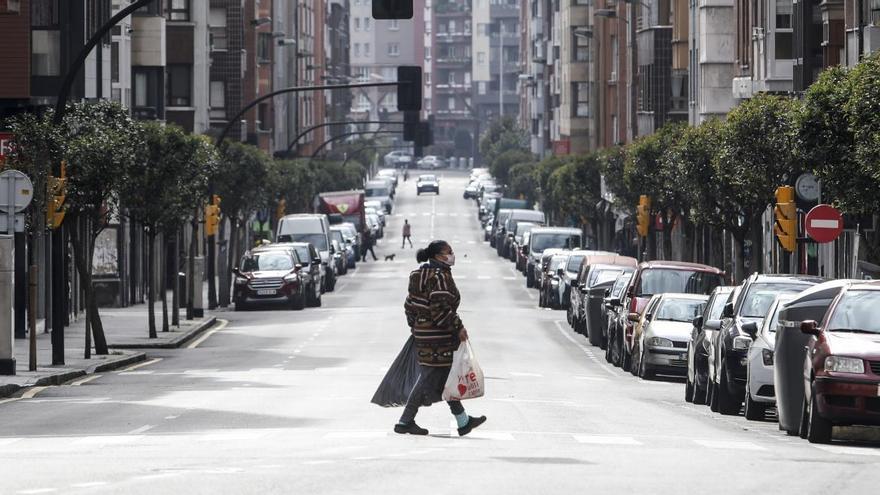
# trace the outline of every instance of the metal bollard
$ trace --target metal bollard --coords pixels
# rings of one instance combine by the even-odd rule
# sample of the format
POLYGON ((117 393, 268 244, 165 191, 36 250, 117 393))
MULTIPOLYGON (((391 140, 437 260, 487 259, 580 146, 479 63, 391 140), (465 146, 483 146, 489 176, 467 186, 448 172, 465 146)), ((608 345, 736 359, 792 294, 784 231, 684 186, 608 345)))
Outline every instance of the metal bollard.
POLYGON ((205 270, 205 257, 194 257, 193 274, 194 291, 193 298, 193 316, 197 318, 202 318, 204 315, 204 304, 203 285, 205 270))
POLYGON ((14 356, 14 334, 13 311, 14 285, 14 235, 1 235, 0 240, 0 375, 16 375, 16 362, 14 356))
POLYGON ((38 278, 38 265, 31 265, 29 269, 28 282, 29 287, 28 296, 28 308, 29 356, 29 371, 37 371, 37 354, 36 331, 36 310, 37 306, 38 278))

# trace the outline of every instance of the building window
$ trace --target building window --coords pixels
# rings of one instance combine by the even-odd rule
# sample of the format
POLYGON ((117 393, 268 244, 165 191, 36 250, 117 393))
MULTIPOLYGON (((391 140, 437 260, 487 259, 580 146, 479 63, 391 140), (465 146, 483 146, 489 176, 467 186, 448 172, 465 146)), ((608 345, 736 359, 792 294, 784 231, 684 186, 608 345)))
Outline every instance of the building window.
POLYGON ((399 30, 399 20, 395 19, 394 19, 390 21, 389 30, 395 30, 393 31, 399 30))
POLYGON ((259 32, 258 35, 258 39, 257 54, 259 63, 271 63, 272 55, 272 43, 273 37, 272 33, 259 32))
POLYGON ((485 95, 487 91, 486 84, 487 83, 483 81, 479 81, 481 82, 478 82, 478 94, 481 95, 485 95))
POLYGON ((354 43, 354 56, 356 57, 360 57, 360 51, 361 53, 360 46, 361 46, 360 43, 354 43))
POLYGON ((355 17, 354 20, 354 30, 356 31, 360 31, 361 25, 361 20, 359 17, 355 17))
POLYGON ((137 119, 153 119, 157 118, 160 104, 161 92, 160 81, 162 68, 148 67, 135 67, 133 71, 134 114, 137 119))
POLYGON ((477 63, 482 64, 486 63, 486 56, 485 52, 479 51, 477 53, 477 63))
POLYGON ((224 81, 210 81, 210 93, 209 97, 210 113, 211 118, 218 119, 226 119, 226 109, 225 93, 226 85, 224 81))
POLYGON ((619 72, 619 49, 618 40, 616 36, 611 36, 611 68, 610 81, 617 81, 619 72))
POLYGON ((425 72, 424 75, 424 81, 426 85, 430 86, 432 82, 431 83, 432 77, 431 78, 432 74, 431 72, 425 72))
POLYGON ((111 82, 115 83, 119 83, 119 43, 114 41, 111 45, 111 82))
POLYGON ((168 106, 185 107, 191 106, 192 86, 192 67, 189 65, 169 65, 167 70, 168 106))
POLYGON ((369 57, 370 55, 370 43, 364 43, 364 55, 365 57, 369 57))
POLYGON ((573 0, 572 3, 574 5, 586 5, 588 6, 592 4, 592 0, 573 0))
POLYGON ((168 20, 175 21, 190 21, 190 0, 167 0, 166 9, 166 13, 168 20))
POLYGON ((31 26, 37 28, 59 28, 59 7, 58 0, 31 0, 31 26))
POLYGON ((456 83, 455 73, 454 71, 450 71, 447 75, 447 81, 449 85, 455 85, 456 83))
POLYGON ((226 9, 221 7, 215 7, 210 9, 209 18, 211 50, 227 50, 227 22, 226 9))
POLYGON ((387 50, 388 57, 389 56, 396 57, 400 55, 399 48, 399 43, 395 42, 391 42, 393 43, 388 43, 387 50))
POLYGON ((488 24, 486 23, 478 23, 477 26, 477 34, 481 36, 488 36, 489 34, 488 24))
POLYGON ((775 32, 775 58, 781 60, 793 59, 793 36, 792 32, 775 32))
POLYGON ((577 117, 590 117, 589 106, 590 94, 589 83, 583 82, 572 83, 573 95, 574 115, 577 117))
POLYGON ((453 111, 455 110, 455 98, 453 97, 451 97, 447 99, 447 105, 448 110, 453 111))
POLYGON ((776 10, 775 23, 776 31, 774 34, 774 54, 776 59, 783 60, 793 59, 793 43, 792 20, 792 0, 776 0, 776 10))
POLYGON ((792 29, 792 0, 776 0, 776 29, 792 29))
POLYGON ((431 60, 431 46, 425 46, 425 50, 424 57, 427 61, 431 60))
POLYGON ((270 125, 269 104, 267 103, 262 103, 258 105, 257 126, 258 130, 263 131, 267 131, 271 130, 272 126, 270 125))
POLYGON ((32 53, 31 59, 32 75, 37 76, 60 76, 60 59, 61 55, 60 38, 60 31, 56 30, 34 30, 32 33, 32 45, 31 49, 32 53))
POLYGON ((574 48, 572 55, 572 62, 590 62, 590 52, 589 39, 572 34, 572 44, 574 48))
POLYGON ((363 23, 364 27, 364 31, 370 31, 371 26, 370 19, 369 17, 365 17, 363 23))

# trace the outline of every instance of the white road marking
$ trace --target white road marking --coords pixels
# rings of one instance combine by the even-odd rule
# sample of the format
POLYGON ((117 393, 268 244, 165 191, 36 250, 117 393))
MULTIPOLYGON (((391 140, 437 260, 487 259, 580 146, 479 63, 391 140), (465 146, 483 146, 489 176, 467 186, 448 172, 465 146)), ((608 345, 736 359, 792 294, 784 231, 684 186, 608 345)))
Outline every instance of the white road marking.
POLYGON ((70 383, 69 385, 74 386, 80 386, 86 383, 101 377, 104 375, 97 374, 93 374, 84 378, 79 379, 70 383))
POLYGON ((73 488, 89 488, 103 486, 110 484, 108 482, 100 481, 95 481, 93 482, 89 482, 77 483, 70 485, 73 488))
POLYGON ((28 495, 48 493, 53 493, 59 491, 55 488, 41 488, 37 489, 30 489, 17 491, 16 493, 24 495, 28 495))
POLYGON ((0 447, 7 446, 17 442, 21 440, 21 438, 0 438, 0 447))
POLYGON ((147 424, 135 429, 128 432, 127 434, 130 435, 137 435, 143 433, 144 433, 155 427, 155 425, 151 425, 147 424))
POLYGON ((509 281, 514 281, 518 279, 514 276, 506 276, 501 278, 504 280, 509 281))
POLYGON ((479 280, 488 280, 492 279, 492 277, 487 275, 480 275, 476 278, 479 280))
POLYGON ((880 456, 880 450, 872 447, 841 446, 831 445, 815 445, 814 443, 813 447, 834 454, 844 454, 868 456, 880 456))
POLYGON ((176 419, 180 416, 178 415, 170 415, 163 418, 166 420, 171 420, 176 419))
POLYGON ((378 438, 383 438, 387 436, 387 432, 379 431, 341 431, 337 432, 331 432, 324 435, 323 439, 355 439, 378 438))
POLYGON ((228 320, 218 320, 218 324, 211 329, 206 332, 201 336, 187 346, 188 349, 192 349, 197 347, 213 335, 218 332, 225 328, 228 324, 228 320))
POLYGON ((622 436, 588 435, 574 435, 575 440, 580 443, 598 445, 615 445, 638 446, 643 445, 642 443, 632 437, 622 436))
POLYGON ((512 371, 508 373, 512 376, 527 377, 541 377, 545 376, 543 374, 528 372, 514 372, 512 371))
POLYGON ((468 243, 466 244, 472 244, 470 245, 477 244, 477 241, 470 240, 466 242, 468 243))
POLYGON ((124 371, 117 374, 121 375, 150 375, 154 373, 156 371, 152 370, 141 370, 137 371, 124 371))
POLYGON ((50 387, 44 386, 35 386, 37 387, 32 387, 27 390, 21 395, 20 399, 31 399, 41 392, 50 387))
POLYGON ((694 439, 693 442, 701 446, 715 449, 734 450, 742 450, 761 451, 766 450, 765 448, 753 443, 745 441, 710 440, 706 440, 694 439))
POLYGON ((123 369, 119 371, 120 374, 138 369, 158 362, 164 358, 154 358, 149 360, 137 363, 123 369))
POLYGON ((8 398, 0 400, 0 405, 7 403, 15 402, 20 400, 20 398, 16 397, 12 398, 8 398))
POLYGON ((502 432, 484 431, 474 430, 465 437, 470 438, 475 438, 492 440, 509 441, 513 441, 514 439, 513 435, 508 432, 502 432))
POLYGON ((563 327, 561 321, 557 320, 553 322, 562 335, 567 339, 573 343, 587 355, 593 362, 597 364, 607 373, 612 376, 617 377, 618 375, 605 364, 597 359, 592 351, 582 344, 574 339, 563 327))

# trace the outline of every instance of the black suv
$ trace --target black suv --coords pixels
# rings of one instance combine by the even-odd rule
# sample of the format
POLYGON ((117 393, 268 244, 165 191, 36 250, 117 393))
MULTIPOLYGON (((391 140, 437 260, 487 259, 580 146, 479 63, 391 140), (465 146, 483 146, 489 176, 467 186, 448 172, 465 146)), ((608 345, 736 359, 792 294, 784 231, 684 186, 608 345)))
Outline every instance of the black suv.
POLYGON ((767 312, 777 295, 787 293, 799 293, 825 280, 819 277, 800 275, 762 275, 755 273, 744 282, 739 290, 733 292, 723 308, 721 328, 713 337, 712 348, 714 357, 710 359, 709 374, 709 403, 713 411, 728 415, 738 414, 744 398, 748 367, 747 362, 747 353, 756 332, 767 312))

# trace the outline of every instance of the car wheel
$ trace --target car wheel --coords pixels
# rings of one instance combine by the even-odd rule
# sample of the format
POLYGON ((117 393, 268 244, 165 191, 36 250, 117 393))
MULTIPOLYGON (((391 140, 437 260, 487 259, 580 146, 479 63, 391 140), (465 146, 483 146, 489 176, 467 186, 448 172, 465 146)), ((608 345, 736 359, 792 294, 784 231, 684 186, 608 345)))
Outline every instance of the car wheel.
POLYGON ((291 303, 292 309, 297 310, 303 310, 306 305, 306 298, 305 294, 301 292, 301 293, 292 298, 291 303))
POLYGON ((320 293, 316 294, 316 288, 313 282, 307 289, 306 302, 308 307, 315 307, 320 306, 318 302, 320 298, 320 293))
POLYGON ((694 384, 689 377, 686 377, 685 396, 685 401, 689 403, 694 403, 694 396, 695 388, 694 384))
POLYGON ((526 279, 526 287, 529 288, 534 288, 535 282, 533 276, 530 271, 527 270, 526 279))
POLYGON ((826 444, 831 442, 832 438, 832 423, 821 415, 818 409, 817 402, 813 387, 811 387, 811 396, 809 402, 807 432, 807 440, 811 443, 826 444))
POLYGON ((633 376, 639 376, 641 363, 640 360, 640 354, 638 348, 634 345, 630 355, 631 355, 630 372, 633 376))
POLYGON ((718 387, 718 406, 719 412, 723 415, 737 415, 739 412, 741 403, 730 393, 726 367, 726 361, 723 361, 720 369, 721 381, 718 387))
MULTIPOLYGON (((601 335, 598 330, 587 326, 586 322, 588 316, 584 314, 584 329, 589 341, 592 346, 597 347, 601 347, 601 335)), ((585 310, 586 308, 586 301, 585 303, 585 310)))
POLYGON ((612 337, 611 333, 609 331, 608 339, 608 343, 606 346, 604 356, 606 361, 610 364, 612 363, 612 349, 613 347, 611 339, 612 337))
POLYGON ((241 311, 246 311, 248 308, 247 304, 243 302, 239 301, 235 301, 234 307, 234 311, 238 312, 241 311))
POLYGON ((711 412, 719 412, 718 395, 718 385, 712 381, 709 385, 709 404, 711 412))
POLYGON ((708 399, 708 386, 700 386, 698 381, 695 378, 694 387, 694 391, 693 404, 699 404, 704 405, 708 404, 707 397, 708 399))
POLYGON ((632 366, 632 356, 627 350, 623 341, 624 337, 621 331, 620 342, 620 354, 621 368, 625 371, 629 371, 632 366))
POLYGON ((644 380, 649 380, 653 379, 654 375, 654 371, 646 361, 644 353, 644 350, 640 350, 640 357, 639 361, 640 365, 639 370, 639 377, 644 380))
POLYGON ((566 316, 568 324, 571 326, 572 324, 572 315, 571 310, 569 307, 566 312, 566 316))
POLYGON ((543 308, 544 306, 544 292, 543 290, 539 290, 538 305, 539 308, 543 308))
POLYGON ((747 381, 746 387, 744 412, 746 420, 759 421, 764 420, 766 409, 764 404, 757 402, 753 400, 750 388, 750 385, 747 381))

